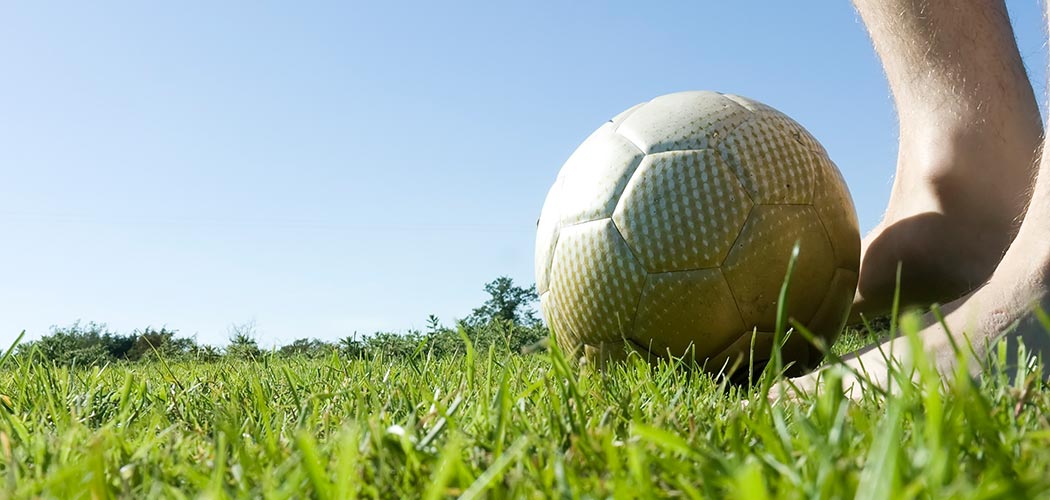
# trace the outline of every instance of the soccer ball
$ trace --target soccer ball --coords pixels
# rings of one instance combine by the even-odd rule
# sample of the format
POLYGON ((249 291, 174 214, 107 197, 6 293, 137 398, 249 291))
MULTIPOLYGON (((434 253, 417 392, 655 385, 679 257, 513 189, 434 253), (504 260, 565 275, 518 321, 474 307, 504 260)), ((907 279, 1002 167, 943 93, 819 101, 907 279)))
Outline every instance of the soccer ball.
MULTIPOLYGON (((778 298, 796 242, 800 248, 791 277, 785 315, 830 344, 842 329, 853 298, 858 276, 860 239, 854 206, 841 174, 817 140, 795 121, 767 105, 739 96, 706 91, 669 94, 632 107, 601 126, 568 158, 547 196, 538 223, 535 263, 542 312, 560 347, 587 362, 603 363, 637 352, 648 358, 693 356, 708 371, 732 377, 752 363, 758 371, 771 358, 778 298)), ((780 350, 792 373, 808 369, 820 361, 820 351, 795 331, 780 350)))

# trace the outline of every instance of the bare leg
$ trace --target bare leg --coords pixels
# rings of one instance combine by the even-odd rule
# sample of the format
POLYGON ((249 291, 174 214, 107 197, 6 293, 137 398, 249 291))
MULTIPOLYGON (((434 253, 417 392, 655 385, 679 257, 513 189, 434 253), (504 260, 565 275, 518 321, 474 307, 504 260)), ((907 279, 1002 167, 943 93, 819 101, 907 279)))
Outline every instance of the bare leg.
POLYGON ((902 297, 904 304, 925 305, 953 300, 983 284, 989 277, 1015 235, 1034 177, 1036 152, 1042 133, 1038 108, 1015 44, 1005 5, 1000 1, 932 0, 854 0, 883 62, 900 119, 900 144, 895 182, 884 219, 864 240, 854 315, 886 313, 893 298, 898 261, 902 263, 902 297))
MULTIPOLYGON (((952 374, 956 356, 951 344, 974 346, 977 356, 984 356, 997 339, 1023 340, 1026 346, 1050 361, 1050 333, 1037 321, 1036 307, 1050 313, 1050 148, 1045 148, 1036 165, 1037 176, 1025 217, 1016 232, 1002 232, 1012 218, 1025 211, 1021 201, 1028 179, 1027 160, 1040 129, 1031 124, 1035 110, 1030 108, 1031 93, 1015 55, 1001 2, 967 2, 964 10, 953 6, 960 2, 942 1, 934 8, 919 0, 857 0, 886 64, 901 116, 901 161, 886 221, 869 239, 861 274, 874 272, 873 262, 889 266, 894 260, 875 261, 880 239, 890 238, 891 229, 909 219, 934 214, 928 229, 942 240, 938 242, 923 239, 920 233, 909 233, 889 248, 903 248, 904 269, 923 263, 922 257, 952 251, 951 245, 962 245, 965 250, 945 256, 962 265, 990 266, 994 253, 981 260, 981 250, 966 247, 968 242, 985 243, 992 248, 1012 243, 987 280, 980 280, 980 269, 972 269, 975 289, 944 307, 946 330, 930 314, 923 318, 925 326, 918 337, 943 374, 952 374), (917 29, 905 32, 905 37, 925 39, 925 52, 897 56, 880 43, 883 22, 903 23, 917 29), (953 91, 939 100, 910 87, 906 64, 920 66, 910 77, 933 86, 940 82, 953 91), (930 41, 931 33, 956 33, 961 54, 946 52, 946 42, 930 41), (958 224, 964 234, 952 241, 951 227, 935 228, 937 220, 958 224), (955 70, 943 70, 926 59, 944 57, 955 70), (976 64, 1001 75, 986 74, 976 64), (983 95, 987 90, 1003 99, 983 95)), ((847 358, 847 366, 866 373, 877 385, 888 386, 885 353, 892 352, 898 361, 911 357, 907 339, 897 339, 847 358)), ((805 393, 818 388, 822 371, 792 380, 805 393)), ((861 386, 853 376, 846 376, 845 384, 852 398, 861 396, 861 386)), ((906 282, 912 296, 936 301, 935 290, 925 290, 926 296, 906 282)), ((933 281, 938 267, 931 267, 927 275, 933 281)), ((886 43, 906 45, 904 39, 886 43)), ((782 385, 774 393, 774 398, 786 388, 782 385)), ((857 301, 864 304, 866 290, 857 301)))

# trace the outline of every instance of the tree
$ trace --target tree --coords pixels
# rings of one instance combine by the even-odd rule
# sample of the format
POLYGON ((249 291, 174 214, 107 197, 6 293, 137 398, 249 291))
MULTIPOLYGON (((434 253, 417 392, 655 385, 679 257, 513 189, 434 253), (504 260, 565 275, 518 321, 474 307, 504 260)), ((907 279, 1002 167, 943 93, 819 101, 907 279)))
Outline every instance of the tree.
POLYGON ((475 309, 467 319, 467 323, 473 326, 481 326, 497 321, 505 322, 525 326, 533 326, 539 323, 535 310, 532 305, 538 298, 534 284, 524 288, 516 286, 511 278, 505 276, 501 276, 483 286, 484 290, 491 296, 483 305, 475 309))
POLYGON ((440 320, 435 314, 429 314, 426 323, 426 331, 427 335, 434 335, 441 332, 444 328, 441 324, 440 320))

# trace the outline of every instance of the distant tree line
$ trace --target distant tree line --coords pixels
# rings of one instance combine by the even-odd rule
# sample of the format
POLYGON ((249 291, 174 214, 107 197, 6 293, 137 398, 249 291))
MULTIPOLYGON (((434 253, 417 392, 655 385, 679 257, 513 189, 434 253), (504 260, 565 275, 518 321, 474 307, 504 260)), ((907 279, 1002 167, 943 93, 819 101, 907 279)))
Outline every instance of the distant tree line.
POLYGON ((86 366, 117 362, 135 362, 153 359, 214 361, 225 358, 240 359, 261 359, 265 357, 322 357, 337 354, 352 358, 405 358, 427 356, 446 356, 464 353, 467 339, 478 349, 499 348, 517 352, 541 349, 549 332, 539 319, 534 306, 538 299, 534 286, 519 287, 509 277, 499 277, 483 287, 490 297, 468 316, 451 326, 444 325, 437 316, 431 315, 427 318, 425 329, 402 332, 380 332, 360 336, 355 333, 332 343, 312 338, 302 338, 267 351, 258 345, 254 321, 229 327, 229 343, 223 347, 201 344, 191 337, 179 337, 175 329, 148 327, 124 334, 111 332, 104 323, 78 321, 66 327, 52 327, 50 333, 37 340, 23 343, 16 347, 15 356, 30 356, 38 360, 66 365, 86 366))

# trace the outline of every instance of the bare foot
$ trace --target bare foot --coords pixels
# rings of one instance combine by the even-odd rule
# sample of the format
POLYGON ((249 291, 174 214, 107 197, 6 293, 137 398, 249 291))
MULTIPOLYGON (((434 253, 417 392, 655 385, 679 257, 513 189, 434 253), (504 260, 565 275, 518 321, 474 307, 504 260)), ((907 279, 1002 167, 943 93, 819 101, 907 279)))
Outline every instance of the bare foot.
MULTIPOLYGON (((953 375, 958 357, 953 342, 965 356, 983 360, 997 340, 1004 338, 1013 341, 1021 338, 1029 352, 1050 354, 1050 331, 1038 320, 1038 309, 1050 314, 1050 244, 1046 244, 1047 228, 1038 228, 1043 239, 1028 238, 1013 245, 991 278, 986 284, 943 308, 945 329, 931 313, 923 317, 924 328, 918 333, 924 349, 941 375, 947 378, 953 375)), ((898 337, 879 346, 861 351, 844 359, 845 368, 833 365, 781 385, 770 394, 772 398, 790 397, 795 391, 808 393, 818 390, 830 370, 838 370, 843 376, 843 387, 849 397, 859 400, 870 383, 885 389, 891 389, 887 355, 891 353, 897 366, 908 366, 912 353, 908 338, 898 337)), ((979 374, 980 363, 972 362, 969 366, 971 375, 979 374)), ((1016 353, 1016 344, 1007 351, 1012 355, 1016 353)))
POLYGON ((868 317, 888 313, 894 296, 898 262, 901 266, 901 304, 907 306, 927 306, 932 303, 945 303, 962 296, 987 281, 1013 239, 1026 205, 1035 171, 1035 160, 1040 128, 1034 127, 1029 131, 1007 135, 983 133, 937 139, 907 138, 903 140, 896 180, 884 220, 863 240, 859 281, 851 317, 855 323, 861 313, 868 317))

